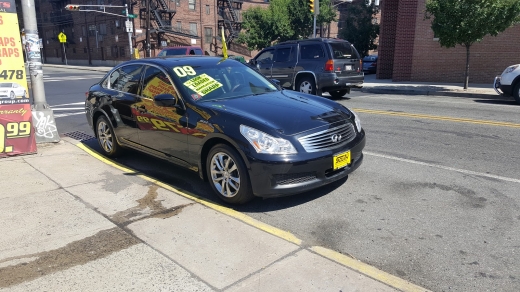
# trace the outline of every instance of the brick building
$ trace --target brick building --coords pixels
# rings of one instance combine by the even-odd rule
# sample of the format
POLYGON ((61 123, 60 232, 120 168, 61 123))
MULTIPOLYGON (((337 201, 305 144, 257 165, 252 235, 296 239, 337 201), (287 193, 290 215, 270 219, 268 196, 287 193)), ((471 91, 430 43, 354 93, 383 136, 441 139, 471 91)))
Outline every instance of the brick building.
MULTIPOLYGON (((377 78, 398 81, 454 82, 463 84, 466 60, 466 47, 459 46, 449 49, 441 47, 431 28, 431 21, 424 19, 425 4, 427 0, 381 0, 381 23, 379 41, 379 58, 377 78)), ((520 26, 512 26, 496 37, 486 36, 482 42, 473 44, 470 50, 470 83, 492 83, 494 77, 502 72, 508 65, 520 63, 520 54, 518 54, 518 45, 520 41, 520 26)))
MULTIPOLYGON (((70 0, 36 0, 40 36, 43 40, 43 55, 46 62, 63 62, 66 55, 69 64, 114 65, 119 62, 130 58, 130 47, 128 35, 125 26, 126 17, 117 16, 123 14, 124 7, 116 8, 106 8, 105 11, 116 15, 94 12, 103 10, 98 5, 129 6, 130 14, 134 14, 138 17, 131 19, 133 28, 131 35, 132 49, 137 48, 141 58, 145 56, 146 45, 147 12, 147 0, 130 2, 125 0, 74 0, 72 4, 87 5, 94 5, 90 9, 95 11, 69 11, 63 8, 70 3, 70 0), (56 37, 63 31, 67 37, 67 41, 63 46, 56 37), (66 53, 62 54, 65 46, 66 53)), ((225 34, 228 45, 229 54, 243 55, 248 59, 254 55, 246 47, 233 42, 241 28, 242 11, 253 6, 267 6, 268 2, 261 0, 238 1, 230 0, 150 0, 150 33, 151 55, 155 56, 163 46, 185 46, 190 45, 202 47, 204 52, 209 55, 216 55, 221 54, 221 26, 225 27, 225 34)), ((81 10, 88 8, 82 6, 81 10)))

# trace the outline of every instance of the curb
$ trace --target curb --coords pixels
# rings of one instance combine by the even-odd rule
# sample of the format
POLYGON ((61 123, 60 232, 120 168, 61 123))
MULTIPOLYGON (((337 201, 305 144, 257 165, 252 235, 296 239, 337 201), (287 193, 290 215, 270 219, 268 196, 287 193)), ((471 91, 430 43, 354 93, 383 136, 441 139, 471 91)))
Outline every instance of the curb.
POLYGON ((390 94, 413 95, 439 96, 465 97, 475 98, 490 99, 504 99, 501 96, 492 94, 482 93, 463 92, 443 91, 422 90, 418 89, 405 90, 405 89, 376 88, 370 88, 364 87, 359 91, 366 93, 390 94))

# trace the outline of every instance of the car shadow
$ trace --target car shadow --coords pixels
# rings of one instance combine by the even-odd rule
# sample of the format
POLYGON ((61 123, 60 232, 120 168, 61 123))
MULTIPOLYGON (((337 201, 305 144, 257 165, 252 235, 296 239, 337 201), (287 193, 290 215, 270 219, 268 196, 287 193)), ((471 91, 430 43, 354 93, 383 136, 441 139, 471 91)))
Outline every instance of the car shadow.
POLYGON ((208 183, 203 181, 197 173, 164 160, 130 149, 126 149, 121 156, 114 158, 110 158, 103 155, 96 138, 81 142, 100 155, 109 160, 135 171, 136 172, 127 172, 123 175, 133 176, 144 175, 151 178, 171 186, 179 191, 203 200, 233 209, 240 212, 264 212, 289 208, 309 202, 319 198, 333 191, 342 185, 347 181, 348 177, 342 179, 314 190, 289 196, 270 198, 264 198, 256 197, 251 201, 243 205, 232 205, 224 202, 216 196, 208 183))

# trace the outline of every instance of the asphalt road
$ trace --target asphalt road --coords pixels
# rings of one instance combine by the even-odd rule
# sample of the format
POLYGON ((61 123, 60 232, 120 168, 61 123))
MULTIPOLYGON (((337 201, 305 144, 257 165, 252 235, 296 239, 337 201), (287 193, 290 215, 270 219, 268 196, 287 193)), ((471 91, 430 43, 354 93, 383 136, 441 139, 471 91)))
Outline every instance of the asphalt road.
MULTIPOLYGON (((367 135, 364 164, 346 180, 311 192, 289 197, 263 200, 257 199, 236 209, 264 222, 293 233, 310 245, 321 245, 351 256, 397 276, 434 291, 520 291, 520 153, 520 106, 505 101, 450 97, 379 95, 355 92, 340 102, 358 112, 367 135)), ((84 95, 89 86, 101 77, 101 73, 52 68, 44 70, 47 102, 53 107, 59 134, 81 131, 91 135, 82 110, 84 95)), ((201 182, 196 174, 150 157, 129 151, 119 162, 201 197, 217 201, 210 188, 201 182)), ((97 149, 96 140, 90 140, 87 144, 97 149)))

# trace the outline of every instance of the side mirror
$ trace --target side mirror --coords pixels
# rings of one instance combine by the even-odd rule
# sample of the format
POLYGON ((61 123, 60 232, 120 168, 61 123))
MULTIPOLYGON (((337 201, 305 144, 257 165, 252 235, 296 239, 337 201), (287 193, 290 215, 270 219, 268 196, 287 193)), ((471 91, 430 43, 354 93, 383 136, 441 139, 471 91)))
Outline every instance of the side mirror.
POLYGON ((280 81, 276 79, 271 79, 271 80, 276 86, 279 90, 282 90, 282 88, 280 84, 280 81))
POLYGON ((255 59, 251 59, 249 62, 249 64, 254 66, 255 64, 256 66, 257 62, 255 59))
POLYGON ((159 106, 168 107, 173 107, 177 106, 178 99, 173 95, 168 93, 164 93, 166 94, 161 94, 157 95, 154 97, 154 101, 155 105, 159 106))

